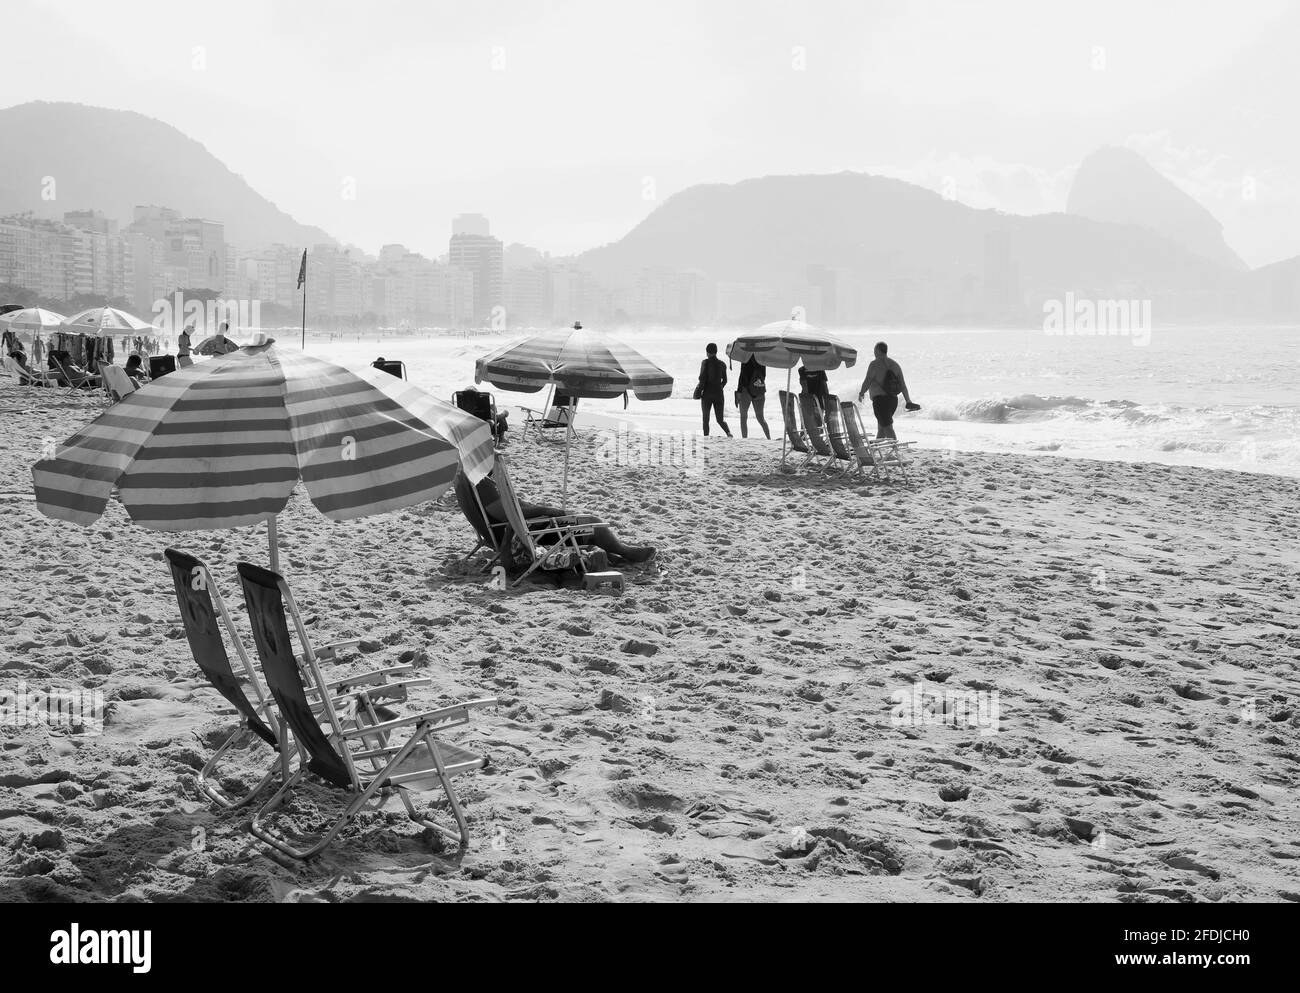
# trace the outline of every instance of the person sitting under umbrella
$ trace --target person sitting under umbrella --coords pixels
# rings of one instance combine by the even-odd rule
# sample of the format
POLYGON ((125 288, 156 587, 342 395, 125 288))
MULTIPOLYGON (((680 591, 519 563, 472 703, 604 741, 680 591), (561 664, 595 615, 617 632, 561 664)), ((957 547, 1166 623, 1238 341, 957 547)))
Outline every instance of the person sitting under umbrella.
MULTIPOLYGON (((632 563, 645 563, 653 559, 657 551, 654 546, 633 546, 625 544, 611 527, 603 525, 594 528, 588 543, 603 550, 608 554, 632 563)), ((529 521, 541 518, 553 518, 562 524, 596 524, 600 519, 596 516, 569 513, 559 508, 536 504, 520 499, 520 504, 525 520, 529 521)), ((477 483, 476 491, 484 510, 492 523, 499 525, 509 525, 498 489, 490 474, 477 483)), ((553 543, 557 538, 553 534, 541 539, 542 543, 553 543)))
POLYGON ((97 386, 101 385, 101 377, 72 362, 70 352, 65 349, 50 349, 48 353, 48 368, 55 373, 60 383, 69 387, 97 386))
POLYGON ((138 352, 134 352, 128 357, 125 367, 125 374, 134 382, 137 387, 145 385, 149 380, 149 375, 143 364, 143 358, 138 352))

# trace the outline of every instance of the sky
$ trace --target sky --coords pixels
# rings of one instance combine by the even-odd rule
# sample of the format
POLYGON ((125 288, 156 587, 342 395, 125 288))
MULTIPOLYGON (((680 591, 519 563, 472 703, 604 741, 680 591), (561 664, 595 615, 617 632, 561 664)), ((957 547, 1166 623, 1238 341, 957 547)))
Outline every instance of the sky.
POLYGON ((1251 48, 1297 18, 1288 0, 985 0, 977 2, 831 0, 479 1, 226 0, 219 4, 172 0, 3 0, 6 39, 0 107, 35 100, 65 100, 139 112, 166 121, 200 142, 281 209, 371 253, 393 241, 434 256, 444 252, 453 214, 486 213, 497 237, 565 255, 618 239, 669 195, 688 186, 772 174, 868 170, 950 189, 971 205, 1026 212, 1062 209, 1078 159, 1100 144, 1132 144, 1219 216, 1233 245, 1254 265, 1273 260, 1292 245, 1283 223, 1233 201, 1245 170, 1278 177, 1266 187, 1300 211, 1295 137, 1235 137, 1202 119, 1235 115, 1246 97, 1221 82, 1250 61, 1251 48))

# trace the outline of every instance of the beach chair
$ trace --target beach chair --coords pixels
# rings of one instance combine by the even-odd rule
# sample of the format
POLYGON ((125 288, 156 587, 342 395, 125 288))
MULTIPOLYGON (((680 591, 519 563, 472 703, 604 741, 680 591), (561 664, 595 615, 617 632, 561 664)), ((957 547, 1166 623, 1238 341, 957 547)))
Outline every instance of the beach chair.
POLYGON ((847 473, 853 471, 857 460, 854 452, 850 445, 839 399, 833 395, 828 395, 825 410, 825 425, 828 441, 834 456, 827 464, 823 471, 828 472, 833 468, 841 470, 847 473))
POLYGON ((802 468, 815 463, 818 457, 826 459, 826 464, 820 467, 823 472, 835 457, 835 453, 830 446, 822 410, 810 394, 800 394, 799 399, 804 428, 811 450, 802 468))
POLYGON ((903 451, 913 442, 900 443, 893 439, 876 439, 869 436, 861 418, 860 410, 855 404, 846 401, 841 403, 841 412, 850 444, 856 456, 859 476, 869 466, 877 479, 888 480, 896 472, 909 482, 903 451))
MULTIPOLYGON (((792 453, 799 453, 809 457, 811 450, 807 437, 802 427, 793 395, 785 390, 780 390, 778 394, 783 416, 784 427, 789 443, 789 449, 782 457, 783 466, 792 453)), ((806 457, 800 468, 807 463, 808 459, 806 457)))
POLYGON ((526 440, 531 430, 539 442, 546 437, 547 432, 561 431, 566 438, 574 429, 578 401, 577 397, 554 391, 546 415, 542 416, 541 412, 528 407, 521 407, 525 414, 525 422, 522 437, 526 440))
POLYGON ((589 573, 587 566, 589 540, 597 526, 608 526, 596 523, 578 524, 571 519, 550 517, 526 519, 521 505, 509 475, 504 456, 497 454, 493 475, 509 527, 502 544, 503 553, 510 548, 510 542, 517 542, 528 561, 527 569, 510 584, 515 587, 536 570, 552 571, 575 570, 586 580, 587 575, 599 576, 605 573, 589 573))
POLYGON ((499 426, 495 401, 493 394, 473 389, 468 389, 452 393, 452 404, 459 409, 468 413, 488 423, 494 440, 499 440, 499 426))
POLYGON ((377 360, 371 366, 403 380, 408 379, 405 365, 403 361, 399 360, 377 360))
POLYGON ((64 357, 66 354, 53 351, 48 355, 54 371, 60 383, 73 391, 97 387, 102 385, 101 377, 88 373, 80 373, 70 369, 64 357))
POLYGON ((484 567, 484 571, 500 560, 503 546, 509 526, 491 521, 484 510, 476 489, 469 481, 463 472, 458 472, 454 484, 454 494, 461 511, 475 531, 478 541, 474 548, 462 560, 469 560, 482 548, 490 548, 494 554, 484 567))
POLYGON ((126 374, 125 370, 115 365, 104 364, 101 368, 101 375, 111 400, 117 402, 139 389, 136 383, 126 374))
POLYGON ((176 371, 177 366, 175 357, 170 355, 152 356, 148 358, 150 380, 156 380, 161 377, 176 371))
POLYGON ((248 563, 239 563, 238 570, 266 682, 303 761, 252 819, 250 832, 275 849, 298 860, 317 856, 376 796, 396 788, 411 820, 464 847, 469 841, 468 823, 451 781, 455 775, 487 767, 489 758, 441 740, 434 735, 469 722, 470 709, 498 705, 495 697, 475 699, 404 718, 380 721, 373 707, 374 692, 365 686, 359 687, 351 705, 375 719, 364 725, 345 727, 354 712, 339 713, 340 698, 325 680, 288 586, 278 574, 248 563), (309 771, 347 795, 342 811, 324 832, 304 848, 298 848, 270 825, 269 819, 309 771), (454 831, 416 810, 408 794, 412 791, 430 791, 441 786, 458 828, 454 831), (293 622, 302 657, 294 655, 285 609, 293 622), (391 743, 399 731, 411 732, 402 744, 391 743), (309 697, 322 704, 317 714, 309 697))
POLYGON ((281 735, 262 683, 252 665, 242 642, 235 631, 223 598, 205 565, 194 557, 169 547, 164 553, 170 569, 183 624, 193 657, 208 681, 240 715, 240 726, 210 757, 198 773, 197 786, 212 801, 230 810, 250 803, 271 781, 278 769, 286 780, 289 776, 288 753, 281 748, 281 735), (241 799, 233 799, 212 783, 221 759, 233 746, 251 738, 264 741, 278 756, 259 783, 241 799), (250 702, 232 667, 222 634, 223 627, 240 660, 244 677, 253 689, 258 703, 250 702))
POLYGON ((10 356, 0 356, 0 364, 8 375, 12 376, 19 385, 30 386, 53 386, 58 385, 57 376, 53 373, 34 369, 23 366, 10 356))

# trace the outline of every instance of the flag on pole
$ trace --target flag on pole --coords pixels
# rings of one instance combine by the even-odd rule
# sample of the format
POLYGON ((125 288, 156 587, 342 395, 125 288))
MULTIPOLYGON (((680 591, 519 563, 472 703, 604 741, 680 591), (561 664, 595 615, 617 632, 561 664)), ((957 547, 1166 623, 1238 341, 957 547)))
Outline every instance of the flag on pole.
POLYGON ((305 283, 306 279, 307 251, 304 250, 302 257, 300 269, 297 282, 297 289, 302 289, 305 283))

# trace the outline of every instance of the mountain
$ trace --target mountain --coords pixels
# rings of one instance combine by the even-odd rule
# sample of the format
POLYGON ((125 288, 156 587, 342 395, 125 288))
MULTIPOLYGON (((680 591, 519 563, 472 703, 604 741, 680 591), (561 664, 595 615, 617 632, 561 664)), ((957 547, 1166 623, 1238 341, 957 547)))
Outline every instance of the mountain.
POLYGON ((1245 270, 1246 265, 1224 240, 1222 226, 1207 210, 1160 173, 1134 150, 1118 147, 1103 147, 1083 160, 1074 179, 1067 201, 1067 213, 1099 221, 1140 226, 1163 235, 1186 250, 1232 269, 1245 270))
POLYGON ((202 146, 169 125, 133 112, 117 111, 68 103, 33 102, 0 110, 0 132, 5 138, 0 175, 0 215, 30 210, 40 216, 60 218, 65 210, 96 209, 124 224, 131 222, 135 205, 152 204, 171 207, 186 215, 207 218, 224 223, 226 242, 252 249, 275 243, 308 246, 336 241, 319 228, 303 225, 270 203, 202 146), (54 201, 42 199, 46 176, 55 179, 54 201))
MULTIPOLYGON (((619 241, 580 255, 580 263, 606 279, 627 282, 646 268, 698 269, 716 280, 791 286, 806 281, 810 264, 837 270, 864 284, 916 287, 911 297, 966 302, 944 304, 955 317, 1008 312, 971 287, 994 287, 993 297, 1003 301, 1027 300, 1031 314, 1042 300, 1060 297, 1070 291, 1100 299, 1152 298, 1162 302, 1157 312, 1171 317, 1200 311, 1213 316, 1242 287, 1237 267, 1207 258, 1157 231, 1061 213, 1025 216, 975 209, 905 181, 845 171, 839 174, 769 177, 727 185, 700 185, 672 196, 619 241)), ((906 310, 890 311, 891 297, 855 313, 838 313, 839 319, 906 317, 906 310)))

